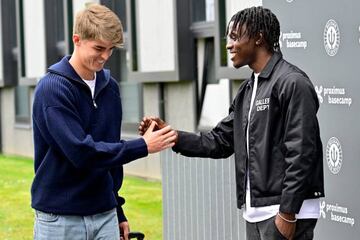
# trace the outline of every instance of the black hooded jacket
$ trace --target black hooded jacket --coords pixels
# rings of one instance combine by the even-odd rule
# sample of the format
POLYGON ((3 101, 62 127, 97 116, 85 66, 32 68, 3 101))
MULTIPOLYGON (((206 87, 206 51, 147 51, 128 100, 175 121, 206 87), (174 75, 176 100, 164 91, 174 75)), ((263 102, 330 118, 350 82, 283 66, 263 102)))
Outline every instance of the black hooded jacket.
POLYGON ((305 199, 324 197, 323 154, 318 121, 316 115, 319 105, 316 93, 312 84, 307 75, 298 68, 283 59, 281 53, 274 54, 258 77, 258 87, 254 103, 251 112, 250 122, 248 123, 248 115, 254 79, 254 75, 249 79, 243 82, 229 110, 229 115, 225 118, 214 128, 210 132, 197 134, 178 131, 178 141, 173 150, 187 156, 217 158, 225 158, 235 153, 237 197, 238 206, 240 209, 245 202, 247 171, 249 167, 251 206, 257 207, 280 204, 280 211, 288 213, 298 213, 305 199), (247 154, 246 141, 246 125, 249 124, 249 159, 247 154))

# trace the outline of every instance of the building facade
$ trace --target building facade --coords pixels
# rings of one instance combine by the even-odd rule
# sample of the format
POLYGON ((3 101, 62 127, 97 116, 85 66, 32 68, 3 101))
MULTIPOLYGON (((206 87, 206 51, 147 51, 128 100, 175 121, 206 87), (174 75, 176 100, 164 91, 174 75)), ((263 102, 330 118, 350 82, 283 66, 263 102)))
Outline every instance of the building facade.
MULTIPOLYGON (((119 81, 123 105, 123 138, 137 138, 137 126, 142 117, 148 115, 160 116, 174 127, 193 131, 210 128, 227 113, 230 102, 241 80, 249 75, 250 71, 246 68, 236 71, 230 68, 224 47, 225 43, 224 37, 225 25, 230 16, 239 9, 252 5, 259 5, 262 1, 229 1, 229 5, 222 1, 206 0, 150 0, 72 0, 1 0, 0 36, 0 104, 1 136, 0 140, 1 150, 4 154, 13 154, 33 157, 33 150, 31 116, 32 97, 37 82, 46 72, 49 66, 72 52, 72 26, 75 13, 88 3, 95 2, 106 5, 118 14, 123 23, 125 34, 125 48, 115 51, 106 67, 110 68, 113 76, 119 81)), ((128 173, 157 179, 161 179, 159 154, 129 164, 125 169, 128 173)))

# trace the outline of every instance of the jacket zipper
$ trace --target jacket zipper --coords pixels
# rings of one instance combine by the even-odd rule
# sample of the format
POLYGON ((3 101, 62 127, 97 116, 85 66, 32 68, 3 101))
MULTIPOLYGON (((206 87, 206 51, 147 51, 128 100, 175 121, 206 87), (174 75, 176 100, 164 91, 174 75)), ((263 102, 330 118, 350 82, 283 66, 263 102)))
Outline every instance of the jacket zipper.
POLYGON ((95 98, 92 98, 94 108, 97 109, 98 106, 97 105, 95 101, 95 98))
MULTIPOLYGON (((251 196, 250 177, 250 168, 249 170, 250 164, 250 132, 251 114, 252 108, 250 108, 254 106, 251 106, 251 98, 253 97, 250 97, 249 106, 249 115, 247 119, 248 119, 247 126, 248 131, 246 141, 248 141, 248 145, 246 162, 246 166, 244 186, 244 192, 245 190, 244 199, 244 203, 246 204, 247 183, 249 180, 249 186, 250 202, 251 200, 251 196)), ((255 89, 255 94, 254 101, 254 105, 256 100, 258 89, 259 84, 257 82, 257 89, 255 89)), ((252 85, 250 85, 251 92, 251 96, 254 90, 254 88, 253 90, 255 82, 254 80, 252 85)), ((249 203, 250 205, 251 207, 251 203, 249 203)))
MULTIPOLYGON (((94 92, 94 96, 92 98, 94 108, 97 109, 98 107, 98 106, 95 100, 97 95, 105 88, 106 85, 101 88, 99 89, 98 90, 97 94, 94 92)), ((90 89, 90 93, 91 93, 91 89, 88 87, 90 89)))
MULTIPOLYGON (((54 72, 50 70, 51 73, 59 75, 73 81, 80 83, 85 86, 89 89, 92 100, 93 105, 96 110, 98 107, 97 102, 96 104, 95 97, 96 99, 95 92, 93 97, 92 94, 90 87, 83 81, 81 81, 68 77, 64 76, 56 72, 54 72)), ((107 84, 101 88, 98 92, 100 92, 107 84)))
POLYGON ((93 97, 92 95, 92 92, 90 87, 85 83, 83 84, 86 85, 86 86, 90 92, 90 93, 92 100, 93 105, 96 110, 98 107, 95 100, 95 92, 93 97))
MULTIPOLYGON (((247 151, 246 161, 244 181, 244 190, 243 201, 245 205, 246 203, 247 185, 249 171, 249 167, 250 149, 250 143, 247 143, 247 137, 250 139, 250 136, 247 135, 247 128, 249 128, 249 135, 250 135, 250 118, 247 116, 246 115, 247 123, 245 130, 245 144, 247 151), (247 149, 247 144, 249 144, 249 149, 247 149)), ((247 112, 252 111, 250 110, 251 100, 251 94, 248 103, 249 109, 247 112)), ((253 85, 250 83, 249 87, 252 94, 253 89, 253 85)))
POLYGON ((90 87, 87 85, 86 85, 90 92, 90 93, 92 100, 93 105, 96 110, 98 107, 95 100, 95 94, 93 97, 92 94, 90 87))

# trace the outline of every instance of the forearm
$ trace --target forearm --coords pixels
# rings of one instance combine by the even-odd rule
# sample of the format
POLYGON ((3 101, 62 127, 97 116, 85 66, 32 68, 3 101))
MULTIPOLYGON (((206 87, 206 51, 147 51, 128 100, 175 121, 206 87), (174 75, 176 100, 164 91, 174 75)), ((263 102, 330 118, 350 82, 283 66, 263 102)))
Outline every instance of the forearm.
POLYGON ((109 168, 125 164, 135 159, 146 156, 148 154, 146 144, 143 138, 127 141, 116 141, 118 137, 111 138, 112 142, 108 142, 96 140, 89 134, 85 130, 79 118, 74 111, 65 107, 47 107, 43 109, 41 121, 34 117, 34 122, 43 136, 45 136, 50 147, 57 151, 62 153, 76 168, 109 168), (59 123, 64 123, 60 128, 59 123))
POLYGON ((173 147, 173 151, 180 153, 185 156, 192 157, 198 157, 221 158, 225 158, 231 155, 233 151, 233 147, 228 142, 227 144, 224 140, 221 144, 217 139, 217 135, 212 132, 198 134, 185 132, 181 131, 178 131, 178 137, 176 145, 173 147))
POLYGON ((129 141, 121 141, 117 143, 96 142, 91 139, 90 140, 86 140, 76 143, 70 144, 70 146, 66 146, 68 145, 63 143, 61 148, 64 153, 76 168, 110 168, 126 164, 127 163, 138 158, 143 157, 147 155, 147 150, 146 145, 142 139, 133 140, 129 141))

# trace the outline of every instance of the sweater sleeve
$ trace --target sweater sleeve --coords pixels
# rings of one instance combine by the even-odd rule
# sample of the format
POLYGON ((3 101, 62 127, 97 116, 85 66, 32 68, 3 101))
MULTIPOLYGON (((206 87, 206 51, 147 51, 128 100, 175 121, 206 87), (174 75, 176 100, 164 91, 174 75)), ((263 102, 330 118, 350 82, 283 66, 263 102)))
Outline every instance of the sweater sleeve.
POLYGON ((86 134, 79 115, 74 104, 75 101, 68 88, 58 84, 56 87, 42 86, 37 91, 34 102, 33 115, 34 120, 40 128, 41 133, 47 140, 49 145, 63 153, 68 160, 77 168, 109 168, 122 165, 139 158, 147 156, 147 146, 143 138, 127 141, 121 141, 113 143, 101 141, 95 141, 90 134, 86 134))
POLYGON ((45 119, 47 127, 58 148, 62 151, 75 167, 80 168, 94 167, 97 168, 108 168, 122 165, 139 158, 147 156, 148 153, 146 144, 143 138, 127 141, 122 141, 115 143, 111 143, 100 141, 98 142, 94 141, 91 135, 85 134, 84 130, 75 114, 68 109, 61 107, 47 107, 44 111, 45 119), (64 123, 61 125, 58 123, 64 123))
POLYGON ((125 202, 124 198, 123 198, 119 196, 117 196, 117 200, 118 204, 116 209, 117 211, 118 222, 120 223, 122 222, 126 222, 127 220, 126 216, 125 216, 122 206, 125 202))
POLYGON ((120 190, 123 183, 123 167, 120 166, 120 167, 110 169, 110 172, 113 179, 113 192, 117 202, 116 211, 117 209, 117 215, 119 223, 126 221, 127 221, 127 219, 124 213, 122 206, 124 205, 125 201, 125 200, 123 197, 119 196, 119 190, 120 190))

